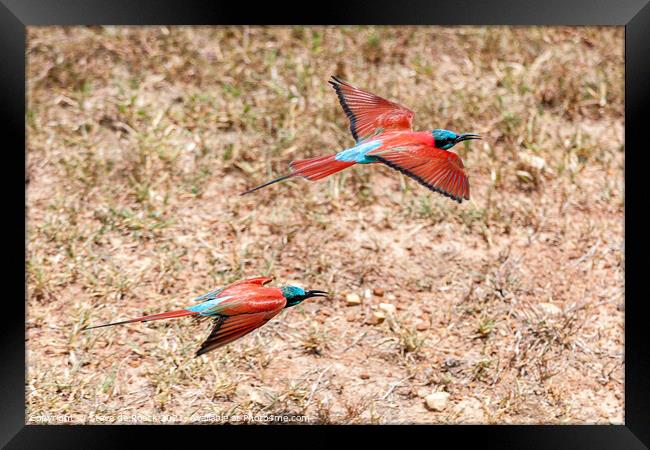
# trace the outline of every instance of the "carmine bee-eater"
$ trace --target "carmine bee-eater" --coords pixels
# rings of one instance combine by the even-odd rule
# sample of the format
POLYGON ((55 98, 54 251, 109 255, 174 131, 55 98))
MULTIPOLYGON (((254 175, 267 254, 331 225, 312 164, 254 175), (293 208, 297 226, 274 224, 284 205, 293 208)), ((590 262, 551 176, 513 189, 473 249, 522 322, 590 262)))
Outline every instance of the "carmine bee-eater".
POLYGON ((328 293, 318 290, 305 290, 299 287, 289 285, 278 288, 265 286, 273 278, 259 277, 235 282, 225 287, 211 291, 193 300, 201 302, 191 307, 159 314, 150 315, 123 321, 83 328, 84 330, 136 322, 142 322, 188 316, 207 317, 214 319, 213 327, 209 335, 195 355, 198 356, 232 342, 260 327, 277 315, 284 309, 299 304, 307 298, 320 296, 325 298, 328 293))
POLYGON ((290 163, 290 173, 242 193, 244 195, 280 181, 297 176, 301 176, 312 181, 319 180, 356 164, 382 163, 409 176, 432 191, 437 192, 461 203, 463 199, 469 200, 470 196, 469 183, 462 160, 454 153, 448 150, 460 142, 473 139, 482 139, 479 135, 471 133, 457 134, 449 130, 439 129, 417 132, 412 130, 412 120, 414 113, 409 109, 353 86, 333 76, 329 83, 334 87, 342 107, 350 122, 350 130, 356 142, 353 147, 342 150, 335 154, 302 160, 295 160, 290 163))

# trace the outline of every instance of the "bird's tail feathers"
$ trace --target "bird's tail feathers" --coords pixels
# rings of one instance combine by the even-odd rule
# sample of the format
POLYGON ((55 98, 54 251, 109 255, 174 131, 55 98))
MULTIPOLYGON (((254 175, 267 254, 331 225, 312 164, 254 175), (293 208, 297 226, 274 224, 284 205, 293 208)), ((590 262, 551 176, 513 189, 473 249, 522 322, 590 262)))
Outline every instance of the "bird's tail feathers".
POLYGON ((240 195, 245 195, 278 182, 297 176, 301 176, 312 181, 319 180, 355 164, 355 162, 350 162, 335 160, 336 154, 300 160, 295 160, 290 163, 291 173, 280 177, 244 192, 240 195))
POLYGON ((293 161, 290 165, 293 175, 301 176, 312 181, 319 180, 342 170, 355 164, 355 162, 341 161, 335 159, 336 154, 331 155, 301 160, 293 161))
POLYGON ((295 176, 293 173, 291 174, 284 175, 275 179, 253 188, 244 192, 240 194, 242 196, 253 192, 268 186, 295 176))
POLYGON ((198 312, 183 309, 157 314, 144 316, 128 320, 117 322, 88 327, 84 327, 81 331, 97 328, 105 327, 124 324, 138 322, 142 322, 158 320, 174 318, 200 314, 198 312))

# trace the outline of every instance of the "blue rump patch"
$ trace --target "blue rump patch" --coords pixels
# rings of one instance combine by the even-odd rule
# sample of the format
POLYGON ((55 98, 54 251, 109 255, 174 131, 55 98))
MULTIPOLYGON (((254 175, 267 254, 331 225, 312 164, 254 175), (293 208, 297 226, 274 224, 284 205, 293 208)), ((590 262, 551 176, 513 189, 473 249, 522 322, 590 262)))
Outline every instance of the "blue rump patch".
POLYGON ((204 302, 187 308, 186 309, 190 311, 196 312, 203 315, 209 315, 214 314, 214 308, 218 305, 225 300, 232 298, 232 296, 224 296, 226 297, 217 298, 210 300, 204 302))
POLYGON ((361 164, 371 163, 378 161, 372 156, 366 156, 367 153, 381 146, 382 144, 381 140, 371 140, 373 141, 364 142, 351 148, 342 151, 336 154, 335 159, 339 161, 350 162, 355 162, 361 164))

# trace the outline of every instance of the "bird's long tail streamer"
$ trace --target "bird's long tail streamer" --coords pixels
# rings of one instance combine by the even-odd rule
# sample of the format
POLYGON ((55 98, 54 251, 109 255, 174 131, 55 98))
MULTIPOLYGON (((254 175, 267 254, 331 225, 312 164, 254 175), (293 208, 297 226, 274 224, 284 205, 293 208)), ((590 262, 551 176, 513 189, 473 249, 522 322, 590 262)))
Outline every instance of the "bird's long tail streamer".
POLYGON ((280 177, 242 193, 242 196, 275 183, 297 176, 301 176, 312 181, 319 180, 342 170, 355 164, 355 162, 340 161, 335 159, 336 154, 332 155, 318 157, 301 160, 297 160, 290 163, 291 173, 280 177))
POLYGON ((142 322, 165 319, 181 317, 199 314, 198 312, 183 309, 157 314, 144 316, 128 320, 118 322, 99 325, 90 327, 86 327, 81 330, 83 331, 91 329, 111 326, 124 324, 138 322, 142 322))

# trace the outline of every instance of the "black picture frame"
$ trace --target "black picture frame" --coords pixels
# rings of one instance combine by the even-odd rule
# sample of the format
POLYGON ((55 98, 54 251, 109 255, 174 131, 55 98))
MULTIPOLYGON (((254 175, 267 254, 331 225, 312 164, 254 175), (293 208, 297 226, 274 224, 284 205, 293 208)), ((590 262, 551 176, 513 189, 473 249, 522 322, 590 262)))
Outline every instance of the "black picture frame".
POLYGON ((354 434, 409 445, 438 444, 443 436, 457 445, 471 439, 483 447, 506 448, 646 448, 650 443, 650 361, 644 333, 646 321, 642 263, 647 241, 644 237, 643 205, 638 198, 645 193, 641 182, 645 166, 641 160, 647 149, 643 130, 650 107, 650 3, 646 0, 559 1, 515 0, 412 1, 338 2, 318 3, 305 11, 273 2, 264 3, 199 1, 123 0, 0 0, 0 107, 1 123, 9 126, 3 136, 5 155, 12 164, 5 173, 3 207, 12 213, 5 214, 5 286, 13 287, 4 294, 0 378, 0 445, 10 448, 116 448, 135 445, 133 439, 140 437, 152 445, 161 440, 165 449, 179 443, 195 446, 197 437, 213 440, 214 445, 224 445, 224 436, 238 437, 244 441, 259 439, 267 446, 332 446, 354 434), (26 297, 25 273, 21 290, 19 268, 11 257, 24 260, 27 240, 25 218, 26 200, 17 187, 21 177, 26 184, 25 99, 26 27, 45 25, 263 24, 328 24, 603 25, 625 26, 625 176, 626 206, 625 210, 626 264, 625 287, 625 425, 595 426, 390 426, 369 428, 365 426, 256 427, 253 433, 248 427, 152 426, 111 426, 25 425, 25 305, 17 299, 26 297), (331 433, 327 440, 315 440, 306 433, 331 433), (12 239, 16 228, 21 228, 26 240, 12 239))

